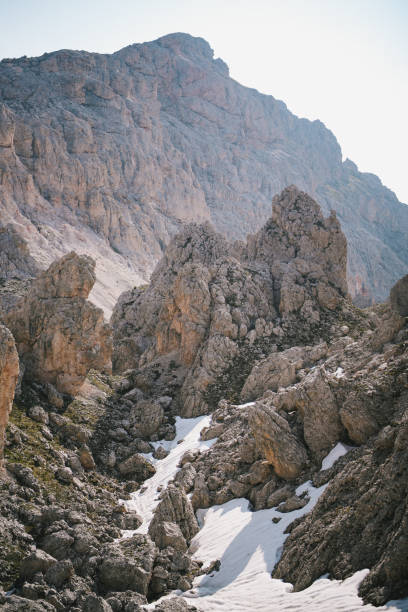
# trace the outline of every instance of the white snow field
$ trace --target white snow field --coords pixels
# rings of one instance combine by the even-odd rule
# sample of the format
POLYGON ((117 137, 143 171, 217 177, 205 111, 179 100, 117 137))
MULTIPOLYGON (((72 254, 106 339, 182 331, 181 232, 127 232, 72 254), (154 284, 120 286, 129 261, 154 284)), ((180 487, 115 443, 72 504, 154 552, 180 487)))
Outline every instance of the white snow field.
MULTIPOLYGON (((331 580, 323 576, 302 592, 293 592, 291 584, 271 578, 271 571, 280 557, 285 539, 289 536, 284 534, 286 527, 297 518, 311 511, 327 485, 315 489, 309 480, 297 488, 296 494, 300 495, 305 492, 309 498, 307 506, 289 513, 279 513, 276 508, 251 512, 247 499, 236 499, 221 505, 197 511, 197 516, 201 529, 189 546, 194 558, 203 561, 204 567, 219 559, 221 563, 219 571, 196 578, 191 590, 183 593, 177 591, 161 599, 168 599, 175 595, 183 596, 187 602, 204 612, 358 612, 408 612, 408 599, 392 602, 380 608, 364 604, 358 596, 358 586, 370 570, 363 569, 344 581, 331 580), (272 518, 280 518, 280 522, 274 523, 272 518)), ((210 416, 191 419, 176 418, 176 438, 170 442, 155 442, 155 446, 163 445, 170 453, 165 459, 158 461, 152 459, 157 470, 156 474, 144 483, 142 489, 132 494, 132 500, 124 502, 128 508, 137 511, 145 521, 138 530, 124 532, 125 538, 137 533, 146 533, 159 499, 157 489, 161 484, 164 488, 177 472, 179 460, 187 450, 199 449, 204 453, 217 439, 204 442, 199 439, 201 430, 210 423, 210 416)), ((338 443, 322 462, 322 469, 328 469, 340 457, 353 448, 338 443)), ((155 604, 149 604, 145 609, 152 610, 155 604)))

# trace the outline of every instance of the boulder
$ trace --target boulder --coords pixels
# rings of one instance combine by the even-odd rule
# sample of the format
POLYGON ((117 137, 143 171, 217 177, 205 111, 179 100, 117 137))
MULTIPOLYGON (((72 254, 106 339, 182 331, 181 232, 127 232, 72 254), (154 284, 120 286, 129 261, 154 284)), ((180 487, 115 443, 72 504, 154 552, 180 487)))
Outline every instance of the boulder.
POLYGON ((152 575, 153 565, 157 550, 148 535, 137 534, 130 538, 111 544, 106 545, 101 551, 100 557, 97 567, 97 574, 100 587, 102 592, 131 590, 146 595, 148 591, 149 583, 152 575))
POLYGON ((44 574, 49 568, 57 562, 56 558, 49 554, 43 550, 37 548, 37 549, 24 558, 21 565, 20 569, 20 573, 22 577, 28 579, 32 578, 35 574, 40 573, 44 574))
POLYGON ((156 433, 163 421, 164 412, 162 407, 159 403, 146 401, 147 400, 139 400, 131 410, 130 414, 133 425, 132 431, 135 436, 150 438, 154 433, 156 433))
POLYGON ((153 540, 161 550, 170 546, 176 550, 183 551, 187 551, 187 544, 179 526, 175 523, 166 521, 156 521, 151 529, 149 529, 149 534, 153 540))
POLYGON ((275 411, 273 407, 269 407, 260 403, 257 403, 249 412, 249 422, 260 454, 271 464, 272 464, 277 475, 283 478, 288 479, 296 478, 306 466, 308 459, 306 450, 303 444, 292 432, 289 424, 282 414, 275 411))
POLYGON ((199 529, 197 521, 195 517, 193 507, 188 497, 182 490, 171 484, 170 483, 162 496, 162 498, 156 509, 152 520, 149 527, 149 533, 153 539, 160 538, 160 525, 163 523, 174 523, 179 527, 183 536, 188 545, 199 529))
POLYGON ((110 604, 104 599, 94 594, 89 594, 86 598, 83 605, 83 612, 112 612, 112 608, 110 604))
POLYGON ((36 405, 29 407, 28 414, 28 416, 35 421, 48 425, 49 421, 49 418, 47 413, 42 406, 36 405))
POLYGON ((154 475, 156 471, 153 465, 145 458, 137 453, 132 455, 118 465, 119 473, 128 478, 133 478, 140 482, 141 482, 154 475))
POLYGON ((45 536, 41 542, 41 545, 43 549, 58 560, 62 560, 66 558, 69 554, 69 552, 74 542, 74 538, 69 535, 66 530, 60 530, 49 534, 45 536))
POLYGON ((68 559, 58 561, 52 565, 48 568, 45 574, 45 579, 48 584, 53 586, 59 589, 67 581, 73 576, 74 572, 72 561, 68 559))

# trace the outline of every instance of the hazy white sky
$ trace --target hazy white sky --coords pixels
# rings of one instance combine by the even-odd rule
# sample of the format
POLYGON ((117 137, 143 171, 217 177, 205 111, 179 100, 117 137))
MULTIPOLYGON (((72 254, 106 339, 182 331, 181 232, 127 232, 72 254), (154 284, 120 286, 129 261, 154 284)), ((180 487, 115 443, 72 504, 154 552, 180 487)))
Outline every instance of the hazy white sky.
POLYGON ((38 55, 61 48, 70 48, 109 53, 135 42, 144 42, 172 32, 185 32, 205 38, 213 47, 216 57, 222 57, 230 67, 231 76, 246 85, 285 101, 291 111, 300 116, 322 120, 335 134, 343 150, 343 156, 353 158, 360 170, 377 173, 384 183, 395 191, 400 200, 408 203, 407 147, 408 143, 408 0, 0 0, 0 22, 3 28, 0 43, 0 58, 38 55))

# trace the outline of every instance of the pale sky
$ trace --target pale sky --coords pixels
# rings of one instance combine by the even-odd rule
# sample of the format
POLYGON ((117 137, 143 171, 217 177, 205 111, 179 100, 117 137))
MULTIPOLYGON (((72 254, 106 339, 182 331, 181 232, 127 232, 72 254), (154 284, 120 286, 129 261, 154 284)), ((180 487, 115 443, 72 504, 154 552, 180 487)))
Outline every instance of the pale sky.
POLYGON ((392 189, 401 201, 408 203, 408 180, 407 157, 408 135, 408 0, 0 0, 0 57, 32 56, 64 48, 110 53, 132 43, 149 41, 172 32, 185 32, 205 38, 214 49, 215 57, 220 57, 229 65, 231 76, 243 84, 280 99, 298 116, 321 120, 333 131, 342 148, 344 158, 349 157, 357 164, 360 170, 377 174, 385 185, 392 189))

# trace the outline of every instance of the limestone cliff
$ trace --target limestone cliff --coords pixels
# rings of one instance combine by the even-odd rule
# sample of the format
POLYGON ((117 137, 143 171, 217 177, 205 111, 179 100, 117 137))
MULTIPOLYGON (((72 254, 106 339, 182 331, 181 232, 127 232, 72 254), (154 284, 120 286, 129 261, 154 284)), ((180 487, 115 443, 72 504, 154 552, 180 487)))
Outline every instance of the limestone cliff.
POLYGON ((53 260, 72 249, 96 258, 98 282, 91 299, 110 310, 120 292, 147 279, 165 245, 183 222, 210 220, 227 238, 243 238, 249 232, 257 231, 268 217, 273 195, 292 182, 317 198, 326 214, 335 208, 349 243, 348 289, 361 302, 385 298, 392 284, 407 271, 408 209, 373 175, 360 173, 351 161, 342 162, 340 148, 332 133, 319 122, 300 119, 290 113, 283 102, 244 87, 230 78, 225 63, 215 58, 209 45, 202 39, 175 33, 150 43, 134 44, 110 55, 64 50, 33 57, 0 62, 0 213, 3 224, 11 222, 29 243, 31 252, 44 269, 53 260))

